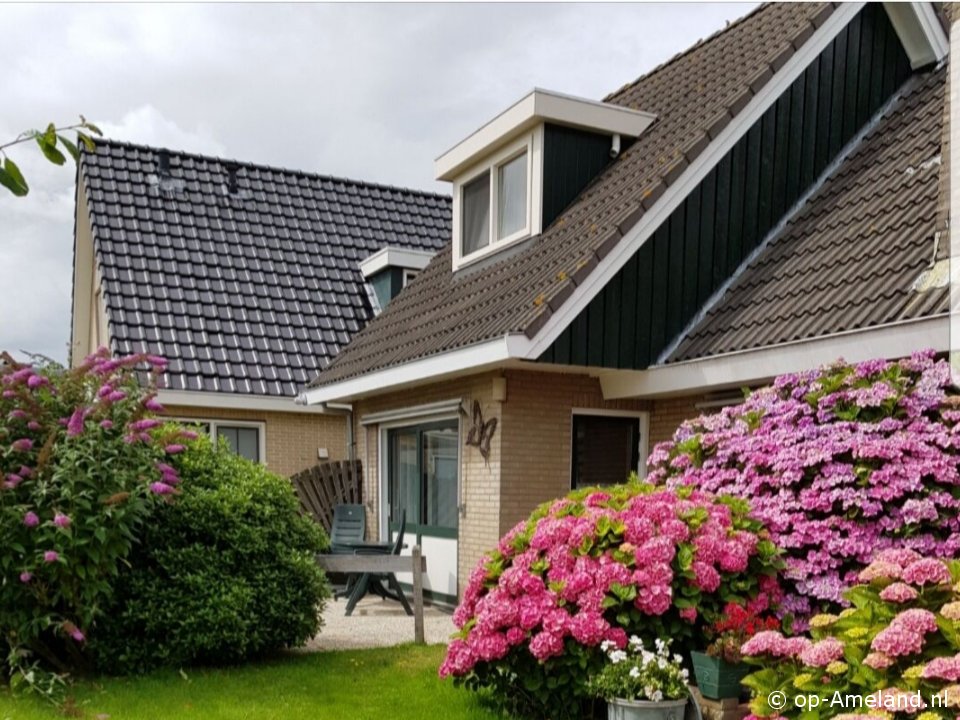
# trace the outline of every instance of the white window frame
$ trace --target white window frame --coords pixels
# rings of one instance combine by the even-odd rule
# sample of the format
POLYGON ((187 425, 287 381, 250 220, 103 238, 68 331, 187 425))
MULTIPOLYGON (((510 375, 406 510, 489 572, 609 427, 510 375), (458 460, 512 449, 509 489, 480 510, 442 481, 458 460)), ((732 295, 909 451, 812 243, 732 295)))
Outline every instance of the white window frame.
POLYGON ((453 270, 458 269, 497 252, 509 245, 540 233, 542 222, 542 165, 543 125, 539 125, 499 150, 453 180, 453 270), (498 238, 499 214, 499 168, 526 152, 527 164, 527 191, 526 224, 524 228, 502 239, 498 238), (463 187, 485 172, 489 172, 490 183, 489 232, 489 244, 467 255, 462 253, 462 221, 463 187))
POLYGON ((409 268, 403 268, 402 273, 402 288, 406 287, 420 272, 420 270, 413 269, 409 268))
POLYGON ((439 411, 434 413, 418 414, 419 408, 410 408, 410 416, 377 423, 378 483, 379 503, 378 531, 381 540, 389 539, 389 500, 388 496, 389 486, 389 468, 388 430, 448 420, 456 420, 458 429, 457 454, 458 479, 457 484, 457 509, 462 519, 463 512, 463 492, 464 472, 462 455, 463 424, 459 411, 447 412, 439 411))
POLYGON ((573 469, 572 464, 573 460, 574 426, 574 416, 581 416, 622 417, 639 419, 640 424, 637 473, 640 480, 647 477, 647 464, 649 456, 649 431, 650 413, 646 411, 638 411, 586 408, 572 408, 569 431, 571 441, 568 466, 568 476, 572 487, 573 469))
POLYGON ((177 417, 170 420, 187 425, 203 423, 208 425, 210 429, 209 434, 214 447, 218 447, 219 439, 218 430, 220 426, 240 428, 256 428, 258 432, 258 442, 259 464, 267 465, 266 446, 266 423, 262 421, 252 421, 225 419, 216 419, 204 417, 177 417))

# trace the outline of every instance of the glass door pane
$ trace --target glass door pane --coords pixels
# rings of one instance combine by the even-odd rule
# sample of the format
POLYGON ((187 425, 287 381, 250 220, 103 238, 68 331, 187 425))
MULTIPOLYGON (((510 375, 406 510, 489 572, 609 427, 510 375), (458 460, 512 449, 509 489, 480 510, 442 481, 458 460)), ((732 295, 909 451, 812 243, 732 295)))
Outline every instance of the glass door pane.
POLYGON ((458 439, 456 421, 450 425, 423 431, 423 500, 425 524, 441 528, 457 528, 457 501, 458 457, 457 453, 458 439))
POLYGON ((403 428, 388 431, 389 471, 388 495, 391 523, 399 522, 400 510, 406 510, 406 520, 409 525, 419 523, 419 461, 418 444, 419 434, 415 428, 403 428))

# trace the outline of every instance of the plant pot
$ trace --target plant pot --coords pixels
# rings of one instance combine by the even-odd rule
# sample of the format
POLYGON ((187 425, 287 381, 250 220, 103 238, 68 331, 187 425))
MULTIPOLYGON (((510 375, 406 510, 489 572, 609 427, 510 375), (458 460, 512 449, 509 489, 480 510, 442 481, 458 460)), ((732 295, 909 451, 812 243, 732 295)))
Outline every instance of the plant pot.
POLYGON ((703 697, 710 699, 739 698, 742 691, 741 680, 752 671, 751 666, 743 663, 733 664, 719 658, 712 657, 704 653, 693 651, 691 657, 698 688, 703 697))
POLYGON ((684 717, 688 699, 664 701, 659 702, 621 699, 617 698, 608 701, 608 720, 684 720, 684 717))

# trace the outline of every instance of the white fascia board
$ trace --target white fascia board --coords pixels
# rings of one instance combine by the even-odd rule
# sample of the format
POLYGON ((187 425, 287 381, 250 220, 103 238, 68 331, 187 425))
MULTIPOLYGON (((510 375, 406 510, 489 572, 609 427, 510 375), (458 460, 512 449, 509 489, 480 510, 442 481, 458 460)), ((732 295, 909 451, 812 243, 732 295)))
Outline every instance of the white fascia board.
POLYGON ((864 7, 863 1, 840 4, 799 50, 792 55, 776 75, 753 96, 747 105, 667 189, 657 201, 623 237, 574 291, 568 299, 548 319, 530 344, 524 357, 530 360, 539 357, 619 271, 717 164, 790 86, 794 81, 864 7))
POLYGON ((435 253, 431 251, 408 249, 387 246, 369 256, 358 264, 364 277, 368 278, 389 267, 396 267, 419 270, 423 270, 435 253))
POLYGON ((458 414, 461 409, 462 401, 460 397, 449 400, 407 407, 363 415, 360 419, 360 425, 384 424, 397 421, 444 415, 458 414))
POLYGON ((499 366, 518 356, 517 343, 527 340, 524 336, 508 335, 494 340, 410 362, 319 387, 306 389, 300 396, 309 406, 324 403, 347 401, 365 396, 403 388, 465 374, 471 374, 499 366))
POLYGON ((572 96, 541 89, 535 89, 435 160, 435 175, 437 179, 451 181, 489 153, 539 124, 550 122, 594 131, 633 137, 639 136, 657 117, 653 114, 620 106, 572 96))
POLYGON ((949 53, 949 40, 930 2, 884 2, 884 8, 911 62, 911 67, 915 69, 942 60, 949 53))
POLYGON ((280 398, 217 392, 159 390, 156 397, 164 406, 184 406, 204 408, 316 414, 337 414, 319 406, 309 407, 296 404, 294 398, 280 398))
POLYGON ((921 349, 932 348, 937 351, 946 351, 949 346, 949 318, 944 315, 925 319, 899 323, 774 346, 651 368, 641 371, 610 371, 599 374, 604 399, 645 398, 680 394, 724 387, 736 387, 767 381, 779 375, 815 368, 842 358, 849 362, 859 362, 875 358, 899 358, 921 349))

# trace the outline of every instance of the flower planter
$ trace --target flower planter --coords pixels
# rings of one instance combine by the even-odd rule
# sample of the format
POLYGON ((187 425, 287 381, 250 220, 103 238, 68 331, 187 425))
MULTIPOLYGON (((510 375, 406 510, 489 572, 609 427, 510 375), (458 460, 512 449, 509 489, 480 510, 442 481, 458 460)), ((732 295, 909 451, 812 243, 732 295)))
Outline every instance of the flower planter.
POLYGON ((744 663, 734 664, 729 663, 719 658, 709 656, 704 653, 693 651, 691 655, 693 666, 698 688, 703 697, 710 699, 739 698, 742 691, 741 680, 752 671, 752 667, 744 663))
POLYGON ((608 700, 608 720, 684 720, 684 717, 688 699, 655 702, 649 701, 618 699, 608 700))

